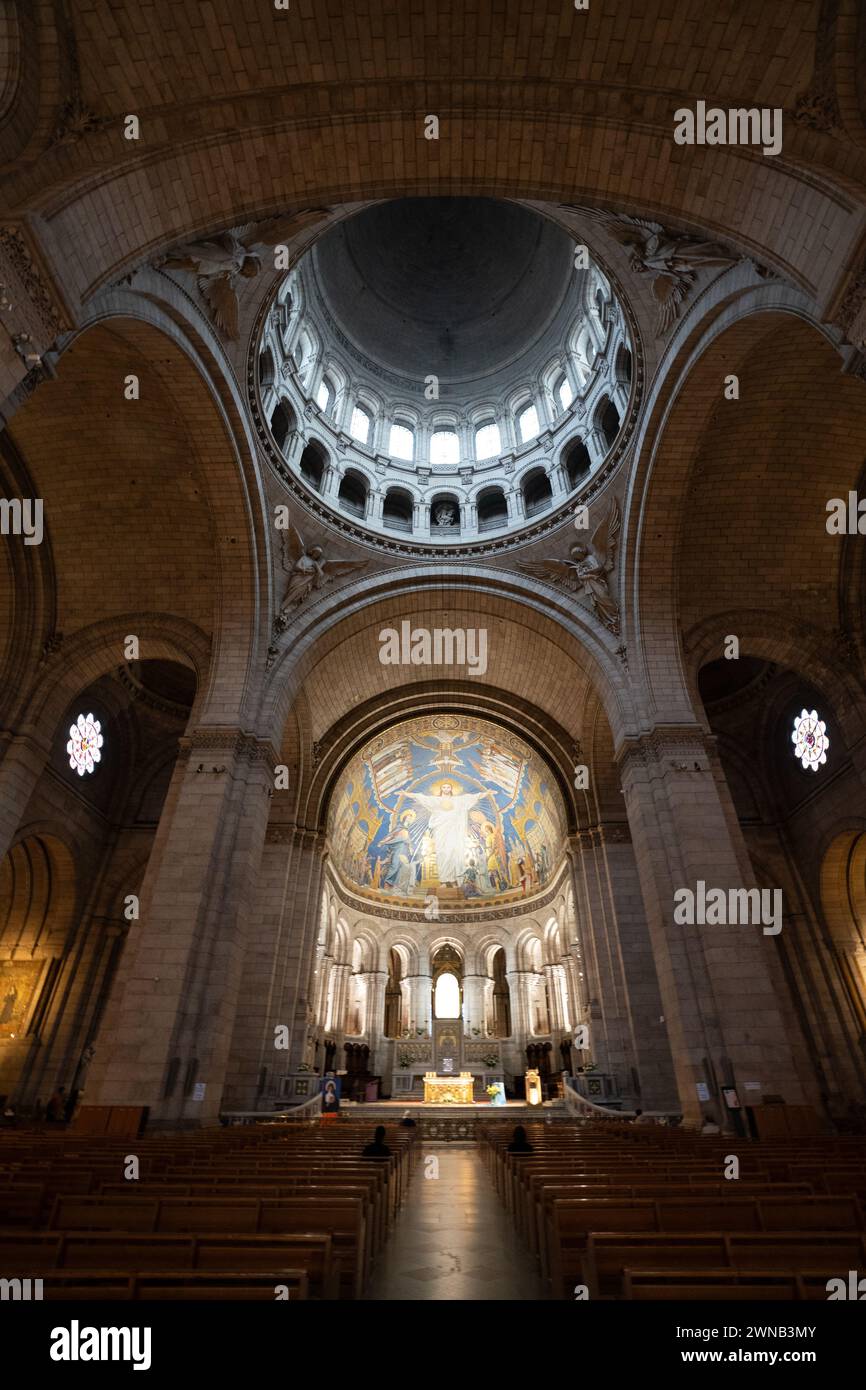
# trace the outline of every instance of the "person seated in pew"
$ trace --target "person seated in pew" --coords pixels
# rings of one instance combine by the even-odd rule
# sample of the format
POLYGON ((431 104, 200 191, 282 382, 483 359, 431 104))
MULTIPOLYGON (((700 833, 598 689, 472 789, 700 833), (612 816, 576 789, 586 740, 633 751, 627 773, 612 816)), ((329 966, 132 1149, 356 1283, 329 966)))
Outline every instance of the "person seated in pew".
POLYGON ((374 1134, 374 1140, 362 1150, 362 1156, 377 1158, 391 1156, 391 1150, 386 1146, 384 1142, 386 1131, 384 1125, 380 1125, 376 1127, 374 1134))
POLYGON ((517 1125, 514 1130, 512 1140, 508 1147, 507 1152, 517 1154, 530 1154, 534 1152, 533 1146, 528 1141, 525 1129, 522 1125, 517 1125))

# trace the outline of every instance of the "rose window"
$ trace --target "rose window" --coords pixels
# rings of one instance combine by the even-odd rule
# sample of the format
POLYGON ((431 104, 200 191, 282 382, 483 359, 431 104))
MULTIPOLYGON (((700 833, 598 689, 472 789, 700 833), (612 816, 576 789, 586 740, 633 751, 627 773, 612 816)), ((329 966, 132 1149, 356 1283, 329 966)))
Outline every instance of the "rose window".
POLYGON ((101 761, 101 749, 103 745, 100 722, 94 718, 91 712, 86 715, 79 714, 77 721, 70 726, 70 737, 66 747, 70 766, 80 777, 94 772, 95 764, 101 761))
POLYGON ((794 747, 794 754, 800 761, 803 768, 817 772, 818 767, 826 763, 829 740, 826 733, 826 723, 820 719, 816 710, 808 711, 804 708, 794 722, 794 728, 791 736, 794 747))

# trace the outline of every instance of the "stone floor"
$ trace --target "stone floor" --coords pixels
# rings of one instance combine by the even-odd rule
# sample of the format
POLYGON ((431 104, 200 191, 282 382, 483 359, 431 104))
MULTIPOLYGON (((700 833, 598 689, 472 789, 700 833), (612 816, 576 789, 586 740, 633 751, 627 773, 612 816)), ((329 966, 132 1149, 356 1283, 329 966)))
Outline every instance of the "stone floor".
POLYGON ((424 1145, 401 1213, 364 1296, 373 1300, 541 1300, 547 1296, 529 1254, 517 1239, 474 1146, 452 1144, 424 1145), (425 1177, 428 1155, 438 1159, 438 1177, 425 1177))

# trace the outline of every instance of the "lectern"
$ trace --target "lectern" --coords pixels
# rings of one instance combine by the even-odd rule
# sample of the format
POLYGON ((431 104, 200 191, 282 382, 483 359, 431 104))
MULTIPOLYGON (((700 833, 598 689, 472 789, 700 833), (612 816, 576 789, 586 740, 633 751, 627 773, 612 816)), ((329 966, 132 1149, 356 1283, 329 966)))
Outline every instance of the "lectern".
POLYGON ((542 1089, 539 1071, 536 1069, 528 1069, 525 1073, 525 1089, 526 1101, 531 1105, 539 1105, 542 1101, 542 1089))

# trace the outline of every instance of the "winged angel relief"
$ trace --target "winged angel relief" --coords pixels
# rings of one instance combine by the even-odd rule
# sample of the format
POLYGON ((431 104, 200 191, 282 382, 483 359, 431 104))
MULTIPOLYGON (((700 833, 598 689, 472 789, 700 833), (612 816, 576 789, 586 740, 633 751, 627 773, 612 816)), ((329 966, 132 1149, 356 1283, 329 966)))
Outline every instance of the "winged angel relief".
POLYGON ((698 270, 714 268, 719 269, 733 266, 741 257, 715 242, 701 239, 685 233, 671 232, 656 222, 626 215, 611 216, 596 209, 589 209, 574 205, 564 206, 602 224, 607 232, 628 250, 630 268, 634 273, 652 277, 651 290, 657 306, 656 336, 664 336, 678 317, 682 306, 696 280, 698 270))
POLYGON ((240 280, 257 277, 262 268, 263 259, 262 250, 284 244, 301 229, 319 222, 329 215, 329 209, 315 208, 256 224, 247 224, 207 239, 181 244, 153 263, 159 269, 186 271, 196 275, 198 288, 212 315, 215 326, 230 340, 237 339, 239 305, 237 289, 240 280))
POLYGON ((614 567, 617 543, 621 526, 621 520, 618 501, 614 498, 603 521, 595 529, 588 545, 575 545, 570 549, 571 560, 551 559, 539 561, 518 561, 519 568, 543 581, 564 587, 575 593, 584 592, 591 602, 595 614, 609 631, 618 636, 620 623, 618 606, 611 593, 609 576, 614 567))
POLYGON ((297 529, 290 525, 282 534, 282 567, 290 577, 281 609, 275 623, 275 634, 284 631, 290 620, 291 613, 315 590, 320 589, 333 580, 363 569, 370 563, 366 560, 325 560, 321 546, 313 546, 308 551, 297 529))

